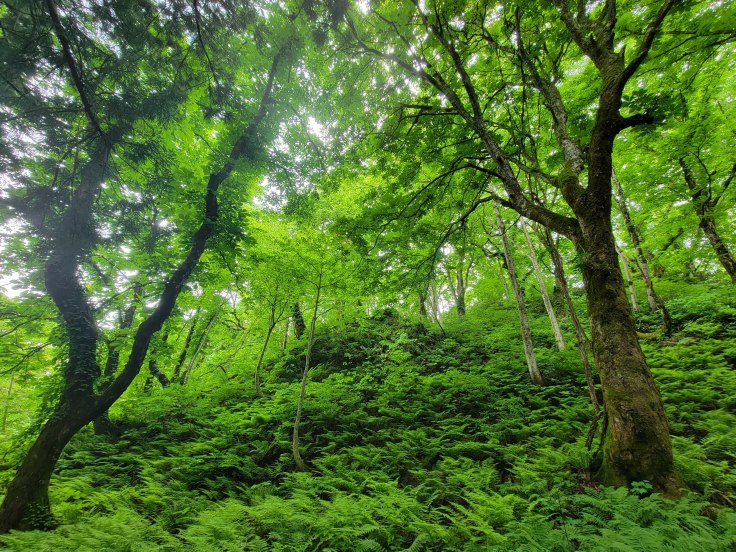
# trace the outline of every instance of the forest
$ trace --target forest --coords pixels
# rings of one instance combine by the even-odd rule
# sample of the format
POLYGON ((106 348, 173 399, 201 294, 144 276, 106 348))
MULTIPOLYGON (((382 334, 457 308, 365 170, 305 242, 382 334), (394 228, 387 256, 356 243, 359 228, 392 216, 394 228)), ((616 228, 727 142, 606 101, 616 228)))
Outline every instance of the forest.
POLYGON ((736 2, 708 0, 0 0, 0 551, 734 551, 736 544, 736 2))

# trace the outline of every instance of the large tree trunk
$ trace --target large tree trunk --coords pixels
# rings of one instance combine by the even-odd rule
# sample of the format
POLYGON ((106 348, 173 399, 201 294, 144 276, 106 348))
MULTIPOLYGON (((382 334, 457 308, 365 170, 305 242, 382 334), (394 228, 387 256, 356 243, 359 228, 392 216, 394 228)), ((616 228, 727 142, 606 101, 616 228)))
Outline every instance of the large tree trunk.
POLYGON ((591 328, 593 352, 600 375, 606 416, 602 466, 598 475, 605 484, 623 485, 636 481, 649 480, 656 489, 673 494, 678 491, 678 481, 674 468, 669 427, 661 398, 640 346, 632 312, 628 302, 618 259, 611 220, 612 196, 611 192, 613 143, 620 104, 619 84, 605 85, 590 145, 587 194, 574 205, 581 232, 573 239, 580 258, 591 328))
POLYGON ((604 461, 600 476, 605 484, 623 485, 633 481, 650 480, 656 488, 676 493, 677 481, 674 472, 669 428, 661 399, 639 344, 634 321, 626 296, 611 231, 597 224, 596 233, 600 237, 593 243, 588 243, 587 253, 591 258, 582 265, 590 321, 594 355, 599 369, 607 418, 607 431, 604 442, 604 461))
POLYGON ((548 293, 544 276, 541 271, 535 249, 525 223, 523 219, 521 224, 529 252, 532 265, 540 290, 544 306, 549 318, 557 346, 560 351, 565 350, 566 346, 564 338, 555 312, 548 293))
POLYGON ((70 405, 60 407, 43 427, 38 437, 28 452, 7 490, 0 514, 0 533, 6 533, 12 529, 24 530, 33 529, 48 529, 55 526, 55 522, 51 514, 48 491, 50 480, 57 461, 62 451, 74 434, 90 421, 87 408, 78 409, 70 405))
POLYGON ((537 365, 524 297, 523 292, 519 283, 506 231, 506 229, 498 204, 494 202, 498 228, 501 234, 508 273, 515 296, 519 316, 521 333, 527 365, 532 382, 538 385, 544 385, 545 381, 537 365))

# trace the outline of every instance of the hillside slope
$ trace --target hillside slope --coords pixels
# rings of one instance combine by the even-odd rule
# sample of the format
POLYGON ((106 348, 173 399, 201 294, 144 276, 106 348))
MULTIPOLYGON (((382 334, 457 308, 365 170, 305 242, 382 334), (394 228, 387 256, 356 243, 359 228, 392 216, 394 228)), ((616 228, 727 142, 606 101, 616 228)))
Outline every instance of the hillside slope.
POLYGON ((304 410, 302 453, 310 471, 295 473, 291 453, 291 431, 300 376, 302 344, 296 341, 285 356, 275 355, 266 368, 265 397, 254 396, 249 366, 231 370, 214 387, 182 386, 150 390, 112 412, 123 430, 118 440, 96 436, 89 430, 78 436, 61 459, 51 496, 62 526, 52 533, 15 533, 0 538, 1 545, 11 550, 162 550, 468 550, 691 550, 726 551, 736 546, 736 456, 736 374, 736 306, 728 292, 700 292, 670 304, 681 330, 673 339, 646 341, 645 348, 663 394, 671 424, 679 469, 690 492, 676 503, 650 494, 647 481, 625 489, 600 488, 590 478, 598 457, 584 447, 592 412, 575 350, 555 351, 543 316, 533 319, 540 365, 551 385, 540 387, 529 384, 519 341, 514 310, 473 311, 463 320, 453 320, 443 333, 387 312, 371 318, 319 330, 304 410))

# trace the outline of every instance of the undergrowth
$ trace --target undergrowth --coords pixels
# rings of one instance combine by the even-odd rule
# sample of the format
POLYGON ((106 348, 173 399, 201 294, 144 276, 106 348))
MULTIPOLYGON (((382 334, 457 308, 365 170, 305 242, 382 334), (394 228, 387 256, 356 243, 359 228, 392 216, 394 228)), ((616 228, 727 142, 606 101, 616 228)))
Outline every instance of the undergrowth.
MULTIPOLYGON (((302 453, 310 472, 295 473, 289 448, 304 345, 296 341, 285 354, 274 353, 266 369, 265 397, 253 395, 250 364, 205 381, 144 392, 141 385, 111 413, 123 431, 117 440, 82 431, 64 453, 52 483, 53 508, 61 524, 53 533, 14 533, 0 538, 1 545, 10 550, 147 551, 262 551, 507 550, 511 551, 632 550, 728 551, 736 548, 736 432, 736 300, 726 292, 698 290, 669 304, 680 330, 672 338, 647 341, 642 345, 661 389, 671 424, 678 469, 689 492, 675 502, 650 493, 649 482, 638 482, 629 489, 601 488, 591 479, 599 454, 584 447, 592 412, 572 339, 566 352, 555 351, 544 316, 533 319, 540 366, 551 384, 541 388, 528 383, 514 310, 474 310, 463 320, 448 321, 445 334, 389 313, 319 330, 305 404, 302 453)), ((653 322, 643 314, 638 322, 644 327, 653 322)))

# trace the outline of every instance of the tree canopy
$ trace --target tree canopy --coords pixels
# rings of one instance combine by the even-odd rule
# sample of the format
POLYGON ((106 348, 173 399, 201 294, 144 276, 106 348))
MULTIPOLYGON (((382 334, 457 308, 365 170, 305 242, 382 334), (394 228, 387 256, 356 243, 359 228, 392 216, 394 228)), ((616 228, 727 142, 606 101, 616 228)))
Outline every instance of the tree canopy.
POLYGON ((4 388, 0 482, 0 542, 22 550, 29 538, 52 539, 73 550, 98 523, 131 524, 130 537, 157 547, 309 549, 592 549, 617 530, 621 547, 651 539, 651 549, 729 548, 734 491, 732 414, 736 267, 734 124, 736 6, 714 1, 428 1, 90 0, 6 0, 0 3, 0 256, 0 389, 4 388), (121 517, 75 526, 82 512, 99 511, 92 491, 106 472, 112 487, 134 489, 121 517), (156 454, 125 458, 124 442, 136 447, 154 436, 156 454), (317 512, 325 509, 344 533, 328 536, 317 512), (190 504, 145 508, 168 494, 190 504), (118 481, 111 464, 145 471, 118 481), (610 529, 591 520, 619 517, 630 525, 610 529), (15 530, 55 529, 54 536, 25 536, 15 530), (67 469, 87 485, 76 497, 67 469), (648 526, 646 508, 665 512, 648 526))

